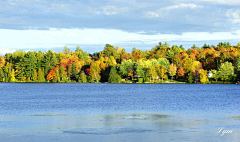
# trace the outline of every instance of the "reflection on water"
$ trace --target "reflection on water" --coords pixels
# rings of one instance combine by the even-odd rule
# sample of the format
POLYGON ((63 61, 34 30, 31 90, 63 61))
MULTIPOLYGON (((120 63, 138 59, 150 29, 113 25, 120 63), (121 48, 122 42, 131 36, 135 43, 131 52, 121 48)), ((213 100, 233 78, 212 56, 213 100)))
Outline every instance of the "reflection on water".
POLYGON ((170 84, 166 85, 156 84, 103 84, 26 84, 0 84, 3 86, 0 96, 0 141, 10 141, 14 142, 19 141, 85 141, 239 141, 240 125, 240 112, 239 107, 240 101, 239 90, 239 86, 231 85, 184 85, 170 84), (226 130, 233 130, 232 133, 226 134, 222 136, 218 133, 219 128, 226 130))

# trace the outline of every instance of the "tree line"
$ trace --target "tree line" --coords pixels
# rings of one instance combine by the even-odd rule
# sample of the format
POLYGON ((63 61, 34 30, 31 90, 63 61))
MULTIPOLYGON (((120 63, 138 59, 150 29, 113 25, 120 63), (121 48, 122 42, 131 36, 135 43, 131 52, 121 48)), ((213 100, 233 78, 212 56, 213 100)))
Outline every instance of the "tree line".
POLYGON ((144 82, 163 82, 170 79, 173 80, 179 80, 191 83, 196 82, 205 83, 221 81, 236 82, 240 77, 240 43, 233 47, 229 42, 220 42, 217 46, 204 44, 202 47, 198 47, 194 44, 190 49, 184 49, 183 45, 177 46, 175 45, 171 46, 167 43, 158 42, 160 43, 150 50, 143 51, 134 47, 130 53, 126 52, 124 48, 119 47, 115 47, 107 43, 102 51, 91 54, 84 52, 78 45, 75 51, 71 51, 65 46, 62 52, 57 53, 50 50, 45 52, 39 51, 31 51, 25 52, 21 50, 11 53, 7 53, 3 56, 0 56, 0 82, 79 82, 83 83, 90 82, 109 82, 114 83, 121 82, 125 82, 129 80, 141 83, 144 82))

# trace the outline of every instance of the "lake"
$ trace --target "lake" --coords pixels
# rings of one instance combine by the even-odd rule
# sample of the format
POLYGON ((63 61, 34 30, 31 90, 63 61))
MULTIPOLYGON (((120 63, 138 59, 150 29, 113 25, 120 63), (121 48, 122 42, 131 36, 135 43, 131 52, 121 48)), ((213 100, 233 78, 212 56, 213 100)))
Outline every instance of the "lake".
POLYGON ((101 83, 97 84, 85 83, 80 84, 78 83, 0 83, 0 141, 16 142, 21 141, 34 141, 38 142, 47 141, 120 141, 209 141, 240 141, 240 85, 230 84, 131 84, 117 84, 101 83))

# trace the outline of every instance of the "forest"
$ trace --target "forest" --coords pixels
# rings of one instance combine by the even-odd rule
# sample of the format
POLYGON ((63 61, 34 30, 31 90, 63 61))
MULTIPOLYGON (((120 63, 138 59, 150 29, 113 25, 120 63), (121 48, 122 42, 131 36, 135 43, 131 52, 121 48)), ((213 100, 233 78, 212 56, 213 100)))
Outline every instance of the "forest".
POLYGON ((233 47, 229 42, 220 42, 217 46, 204 44, 202 47, 198 47, 194 44, 191 48, 185 49, 182 45, 178 46, 175 45, 171 46, 167 43, 160 42, 150 50, 143 51, 134 47, 130 53, 126 52, 124 48, 119 47, 115 47, 109 44, 106 44, 102 51, 89 54, 77 46, 75 51, 71 51, 65 46, 61 52, 57 53, 50 50, 45 52, 39 51, 31 51, 25 52, 21 50, 11 53, 7 53, 3 56, 0 56, 0 82, 43 82, 64 83, 68 82, 91 83, 105 82, 114 83, 168 83, 170 82, 177 83, 236 83, 240 78, 240 43, 233 47))

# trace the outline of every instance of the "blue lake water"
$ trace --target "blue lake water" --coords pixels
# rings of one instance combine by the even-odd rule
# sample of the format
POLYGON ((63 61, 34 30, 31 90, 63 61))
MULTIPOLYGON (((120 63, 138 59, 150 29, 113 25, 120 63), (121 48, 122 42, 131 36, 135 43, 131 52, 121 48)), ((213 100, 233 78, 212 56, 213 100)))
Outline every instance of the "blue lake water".
POLYGON ((240 141, 240 86, 233 84, 229 85, 217 84, 120 84, 110 84, 106 83, 102 84, 55 83, 0 83, 0 141, 10 141, 14 142, 23 141, 103 141, 240 141), (227 130, 231 130, 228 134, 227 130))

